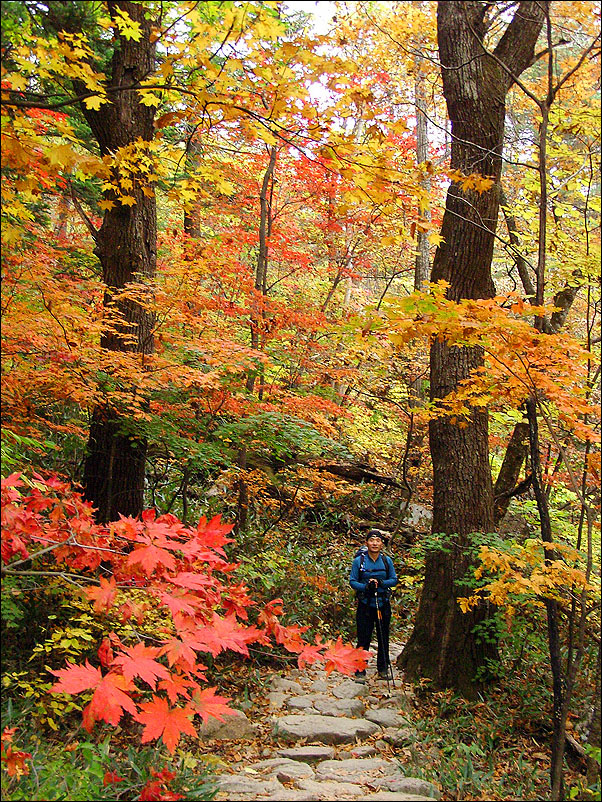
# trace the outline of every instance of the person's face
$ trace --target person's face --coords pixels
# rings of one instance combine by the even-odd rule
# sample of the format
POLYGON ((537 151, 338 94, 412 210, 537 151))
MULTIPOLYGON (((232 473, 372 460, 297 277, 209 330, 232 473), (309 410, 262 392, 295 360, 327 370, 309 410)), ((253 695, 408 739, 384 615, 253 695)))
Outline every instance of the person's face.
POLYGON ((368 551, 371 556, 375 554, 377 555, 382 549, 383 544, 381 538, 377 536, 371 536, 367 541, 368 551))

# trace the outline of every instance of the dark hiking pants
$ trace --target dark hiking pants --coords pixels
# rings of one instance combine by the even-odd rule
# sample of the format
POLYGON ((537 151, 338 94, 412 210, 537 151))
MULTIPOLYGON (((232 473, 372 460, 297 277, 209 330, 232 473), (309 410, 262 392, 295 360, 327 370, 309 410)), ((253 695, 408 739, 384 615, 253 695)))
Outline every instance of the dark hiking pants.
POLYGON ((357 636, 357 647, 369 650, 374 628, 376 628, 378 648, 377 657, 377 671, 386 671, 389 664, 389 634, 391 615, 391 607, 390 602, 386 601, 381 610, 382 621, 377 621, 377 609, 368 604, 359 602, 357 606, 356 618, 357 636))

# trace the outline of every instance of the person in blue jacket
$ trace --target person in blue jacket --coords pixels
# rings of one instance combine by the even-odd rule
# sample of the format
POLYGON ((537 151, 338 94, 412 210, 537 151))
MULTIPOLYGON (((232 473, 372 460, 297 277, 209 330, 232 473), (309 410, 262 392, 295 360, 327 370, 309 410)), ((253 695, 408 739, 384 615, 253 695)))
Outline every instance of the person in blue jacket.
MULTIPOLYGON (((378 649, 377 654, 377 670, 380 678, 385 679, 389 676, 390 667, 389 654, 389 635, 391 615, 390 595, 398 580, 393 563, 390 557, 382 553, 383 546, 387 543, 380 530, 370 529, 365 536, 367 549, 361 549, 353 560, 348 584, 356 591, 357 603, 356 617, 357 639, 357 647, 369 650, 374 628, 376 623, 378 649), (378 622, 377 604, 381 614, 378 622)), ((355 672, 356 679, 362 680, 367 675, 365 670, 355 672)))

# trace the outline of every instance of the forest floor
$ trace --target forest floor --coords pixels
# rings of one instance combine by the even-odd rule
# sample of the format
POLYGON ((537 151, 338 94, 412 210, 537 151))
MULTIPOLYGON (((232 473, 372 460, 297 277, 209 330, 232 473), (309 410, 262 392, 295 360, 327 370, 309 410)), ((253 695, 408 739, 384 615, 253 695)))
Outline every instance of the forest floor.
MULTIPOLYGON (((213 769, 219 771, 217 800, 292 800, 300 802, 307 800, 364 799, 374 802, 378 800, 425 800, 441 798, 440 789, 434 784, 415 776, 415 762, 437 760, 431 748, 421 745, 418 734, 412 725, 413 708, 411 692, 394 673, 389 682, 378 678, 373 662, 368 668, 366 680, 362 683, 336 672, 329 674, 322 668, 312 666, 272 674, 265 693, 248 706, 247 715, 250 725, 245 738, 232 741, 218 738, 206 744, 211 749, 218 748, 220 758, 213 769)), ((391 657, 394 662, 402 644, 391 644, 391 657)), ((222 729, 214 734, 227 736, 229 727, 227 719, 222 729)), ((239 722, 235 721, 232 735, 240 734, 239 722)))
MULTIPOLYGON (((527 729, 523 733, 506 729, 502 720, 495 721, 495 703, 462 703, 445 694, 421 693, 420 689, 405 682, 395 669, 391 684, 377 678, 373 657, 365 685, 336 672, 327 676, 325 671, 316 667, 276 669, 262 669, 261 690, 250 694, 239 707, 244 708, 248 727, 242 738, 236 728, 228 738, 228 721, 214 738, 205 738, 197 755, 218 777, 218 800, 271 800, 275 802, 343 799, 390 800, 485 800, 548 799, 550 756, 543 736, 527 729), (494 745, 489 729, 492 721, 499 735, 494 745)), ((579 782, 578 766, 566 771, 568 788, 579 782)), ((391 644, 392 666, 403 645, 397 642, 391 644)))

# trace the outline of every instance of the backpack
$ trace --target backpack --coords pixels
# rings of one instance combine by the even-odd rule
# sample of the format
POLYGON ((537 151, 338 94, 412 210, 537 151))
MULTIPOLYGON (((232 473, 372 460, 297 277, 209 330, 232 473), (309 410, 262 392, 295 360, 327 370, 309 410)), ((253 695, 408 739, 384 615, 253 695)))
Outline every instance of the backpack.
MULTIPOLYGON (((364 569, 365 557, 368 551, 368 547, 364 545, 359 548, 354 557, 360 556, 360 563, 359 570, 360 576, 364 569)), ((385 555, 381 555, 385 565, 386 577, 384 578, 389 579, 390 573, 390 565, 388 560, 385 555)))
MULTIPOLYGON (((354 556, 354 560, 358 556, 360 556, 359 574, 361 579, 361 575, 364 570, 365 557, 368 552, 367 546, 363 545, 358 550, 354 556)), ((389 580, 390 572, 390 562, 385 555, 381 555, 385 566, 385 578, 389 580)), ((395 589, 390 588, 387 589, 386 598, 391 599, 395 589)), ((359 599, 362 595, 360 591, 356 591, 356 598, 359 599)))

